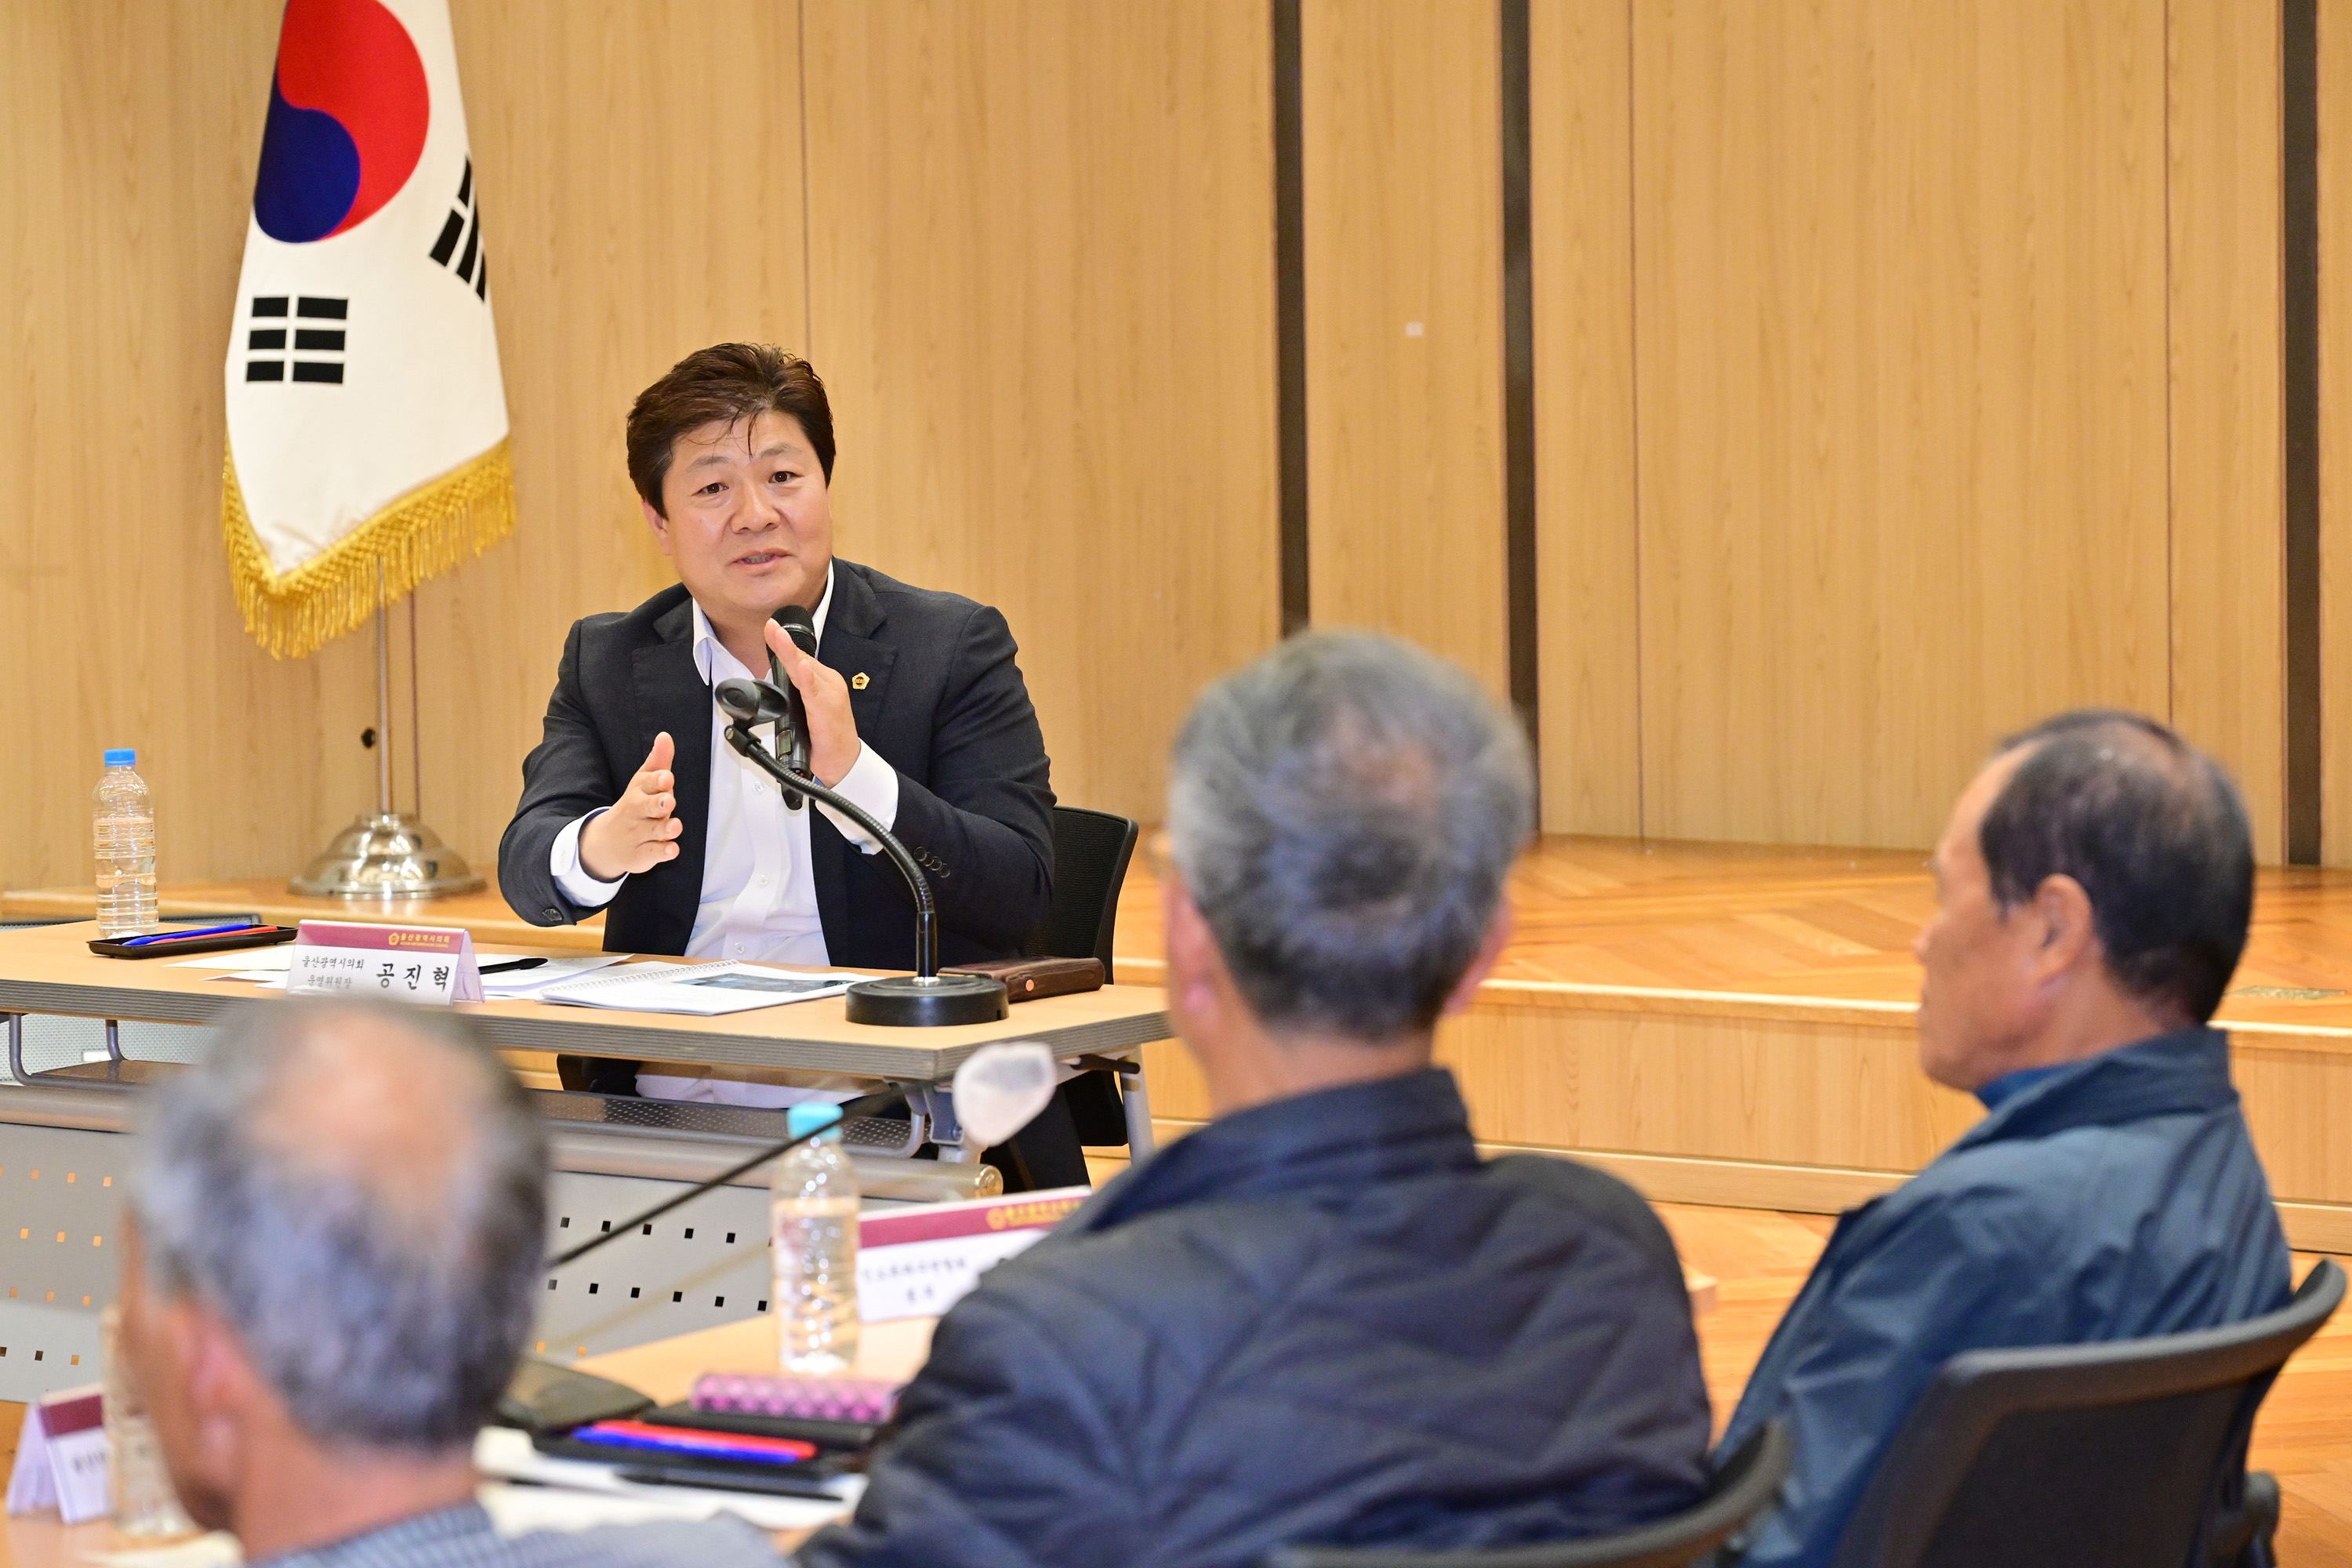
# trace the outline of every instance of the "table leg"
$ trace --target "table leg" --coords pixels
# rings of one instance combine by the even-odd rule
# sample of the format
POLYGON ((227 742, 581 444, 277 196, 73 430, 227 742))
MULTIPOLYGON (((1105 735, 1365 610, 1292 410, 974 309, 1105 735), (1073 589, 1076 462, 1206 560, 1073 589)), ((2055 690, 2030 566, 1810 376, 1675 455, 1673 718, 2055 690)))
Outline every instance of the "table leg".
POLYGON ((1121 1073, 1121 1097, 1128 1133, 1130 1161, 1139 1161, 1154 1152, 1155 1142, 1144 1071, 1139 1056, 1132 1062, 1132 1070, 1121 1073))

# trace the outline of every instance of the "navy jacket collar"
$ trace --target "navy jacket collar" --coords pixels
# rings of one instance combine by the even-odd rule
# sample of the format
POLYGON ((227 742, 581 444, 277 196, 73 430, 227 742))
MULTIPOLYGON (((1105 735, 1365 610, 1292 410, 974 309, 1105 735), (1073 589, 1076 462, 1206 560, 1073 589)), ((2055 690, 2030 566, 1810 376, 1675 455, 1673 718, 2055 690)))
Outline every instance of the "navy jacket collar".
POLYGON ((834 602, 828 610, 827 637, 836 628, 848 636, 869 638, 887 618, 867 577, 868 569, 835 557, 834 563, 834 602))
POLYGON ((2044 1137, 2079 1127, 2119 1124, 2165 1115, 2210 1113, 2234 1105, 2238 1097, 2230 1079, 2228 1036, 2222 1031, 2202 1026, 2164 1034, 2070 1064, 2005 1101, 1952 1145, 1948 1154, 2005 1140, 2044 1137))
POLYGON ((1110 1184, 1069 1224, 1071 1230, 1099 1231, 1153 1212, 1199 1203, 1279 1196, 1331 1185, 1350 1187, 1450 1171, 1475 1171, 1480 1164, 1463 1101, 1450 1071, 1432 1068, 1276 1100, 1224 1116, 1171 1145, 1110 1184))

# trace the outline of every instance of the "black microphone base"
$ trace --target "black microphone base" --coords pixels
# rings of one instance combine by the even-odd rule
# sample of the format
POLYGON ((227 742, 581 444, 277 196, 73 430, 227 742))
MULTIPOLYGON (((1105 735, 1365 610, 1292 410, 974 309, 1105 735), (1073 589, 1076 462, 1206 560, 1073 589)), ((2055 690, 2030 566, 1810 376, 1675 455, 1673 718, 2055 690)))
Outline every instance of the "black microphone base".
POLYGON ((845 1015, 848 1022, 887 1026, 937 1026, 993 1022, 1008 1016, 1008 1001, 1004 986, 997 980, 979 975, 941 975, 927 980, 910 976, 863 981, 849 987, 845 998, 845 1015))

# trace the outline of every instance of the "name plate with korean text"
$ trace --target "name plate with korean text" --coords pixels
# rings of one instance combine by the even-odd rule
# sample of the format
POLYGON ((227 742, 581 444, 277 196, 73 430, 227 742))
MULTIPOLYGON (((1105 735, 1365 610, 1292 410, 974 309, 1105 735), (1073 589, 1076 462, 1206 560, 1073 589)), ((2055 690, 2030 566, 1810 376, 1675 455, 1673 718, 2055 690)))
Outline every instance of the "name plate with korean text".
POLYGON ((103 1424, 101 1388, 90 1385, 42 1395, 26 1411, 7 1491, 6 1511, 16 1515, 56 1507, 63 1522, 70 1524, 104 1517, 110 1509, 108 1438, 103 1424))
POLYGON ((373 996, 425 1005, 483 1001, 484 992, 470 932, 463 929, 303 921, 293 946, 288 986, 289 994, 373 996))
POLYGON ((870 1213, 860 1217, 857 1275, 860 1318, 866 1323, 941 1314, 975 1286, 984 1270, 1035 1243, 1092 1194, 1087 1187, 1073 1187, 870 1213))

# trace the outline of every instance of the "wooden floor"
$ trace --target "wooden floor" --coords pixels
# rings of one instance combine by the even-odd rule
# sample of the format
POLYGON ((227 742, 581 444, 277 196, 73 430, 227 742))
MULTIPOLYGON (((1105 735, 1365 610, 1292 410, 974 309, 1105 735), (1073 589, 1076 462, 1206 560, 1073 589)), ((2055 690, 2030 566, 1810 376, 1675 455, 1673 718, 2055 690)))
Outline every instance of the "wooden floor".
MULTIPOLYGON (((1819 849, 1556 837, 1541 839, 1522 860, 1510 883, 1517 930, 1489 986, 1507 998, 1526 986, 1570 985, 1752 994, 1831 1003, 1916 1003, 1919 973, 1909 945, 1934 909, 1933 889, 1919 852, 1819 849)), ((2352 871, 2270 868, 2260 872, 2253 931, 2221 1021, 2352 1029, 2352 871)), ((1116 946, 1120 979, 1156 981, 1162 963, 1158 889, 1145 855, 1139 854, 1120 898, 1116 946)))
MULTIPOLYGON (((1470 1010, 1440 1028, 1439 1056, 1460 1078, 1482 1139, 1499 1145, 1577 1153, 1626 1178, 1656 1201, 1832 1213, 1905 1180, 1982 1115, 1973 1098, 1927 1083, 1916 1064, 1916 963, 1909 947, 1935 904, 1921 854, 1553 837, 1530 847, 1511 880, 1516 935, 1470 1010)), ((2249 950, 2217 1019, 2233 1031, 2233 1072, 2290 1235, 2303 1247, 2352 1250, 2352 871, 2267 869, 2261 874, 2249 950)), ((1115 945, 1122 982, 1161 978, 1158 889, 1141 857, 1123 891, 1115 945)), ((1206 1113, 1205 1088, 1174 1046, 1146 1048, 1155 1115, 1191 1121, 1206 1113)))
MULTIPOLYGON (((1918 974, 1908 946, 1934 904, 1919 852, 1798 848, 1552 836, 1532 847, 1511 879, 1518 931, 1492 983, 1506 996, 1528 986, 1569 985, 1755 994, 1835 1003, 1912 1003, 1918 974)), ((2223 1019, 2352 1030, 2352 870, 2266 868, 2262 872, 2252 942, 2223 1019)), ((593 948, 601 942, 601 919, 569 928, 533 928, 515 918, 494 889, 440 901, 380 905, 292 897, 274 879, 166 887, 164 913, 234 909, 283 920, 330 915, 466 925, 480 939, 593 948)), ((1119 977, 1134 984, 1157 980, 1162 957, 1157 889, 1147 853, 1138 853, 1121 895, 1116 944, 1119 977)), ((86 888, 0 890, 0 918, 89 914, 93 897, 86 888)))
MULTIPOLYGON (((2278 1475, 2285 1496, 2279 1558, 2291 1568, 2352 1568, 2352 1311, 2340 1315, 2289 1364, 2267 1400, 2257 1427, 2252 1462, 2278 1475)), ((1675 1236, 1687 1266, 1717 1280, 1717 1306, 1698 1321, 1699 1341, 1718 1431, 1770 1333, 1823 1245, 1833 1222, 1815 1215, 1663 1205, 1657 1208, 1675 1236)), ((23 1406, 0 1404, 0 1471, 12 1450, 23 1406)), ((1125 1162, 1099 1161, 1097 1175, 1106 1178, 1125 1162)), ((2315 1261, 2307 1256, 2297 1258, 2298 1273, 2315 1261)), ((6 1552, 0 1550, 0 1568, 10 1568, 6 1552)))

